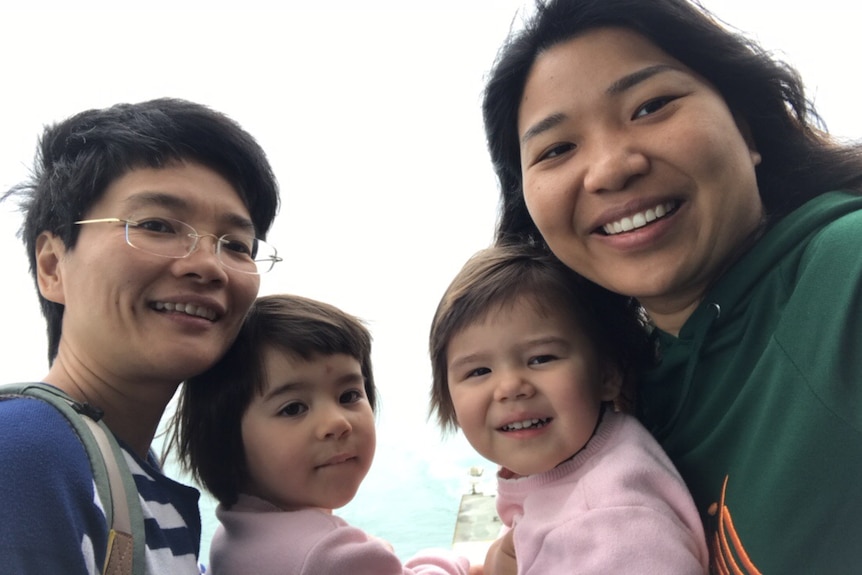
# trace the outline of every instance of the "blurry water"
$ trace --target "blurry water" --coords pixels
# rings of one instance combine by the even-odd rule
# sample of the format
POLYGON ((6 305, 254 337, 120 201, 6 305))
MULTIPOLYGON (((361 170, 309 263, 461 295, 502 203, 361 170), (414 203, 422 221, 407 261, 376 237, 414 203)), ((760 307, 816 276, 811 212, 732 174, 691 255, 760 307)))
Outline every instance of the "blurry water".
MULTIPOLYGON (((335 513, 353 525, 392 544, 399 558, 406 560, 421 549, 432 547, 450 548, 461 495, 470 489, 470 466, 484 467, 484 480, 493 479, 494 466, 476 454, 460 433, 444 438, 432 424, 422 419, 409 423, 395 416, 378 422, 378 443, 374 464, 353 501, 335 513)), ((201 505, 202 526, 201 561, 208 565, 209 544, 218 522, 215 516, 216 501, 202 490, 201 505)), ((189 483, 189 478, 181 476, 175 464, 168 463, 165 473, 189 483)))

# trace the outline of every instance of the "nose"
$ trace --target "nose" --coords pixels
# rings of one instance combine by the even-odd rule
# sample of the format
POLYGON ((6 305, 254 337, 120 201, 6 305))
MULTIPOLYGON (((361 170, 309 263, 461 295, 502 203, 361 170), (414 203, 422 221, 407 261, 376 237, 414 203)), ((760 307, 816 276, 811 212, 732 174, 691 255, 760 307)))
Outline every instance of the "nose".
POLYGON ((594 139, 589 145, 589 149, 580 151, 588 157, 584 159, 587 171, 584 180, 585 191, 596 193, 618 191, 623 190, 639 177, 648 173, 650 166, 649 160, 645 154, 635 148, 633 143, 622 136, 616 135, 607 135, 594 139))
POLYGON ((350 434, 352 430, 352 426, 344 411, 337 406, 331 406, 322 409, 319 415, 318 428, 318 435, 320 439, 340 439, 350 434))
POLYGON ((217 256, 217 247, 218 238, 212 234, 202 234, 196 236, 190 253, 186 257, 175 259, 180 274, 184 275, 195 276, 207 282, 216 281, 226 282, 228 273, 217 256), (210 245, 201 245, 205 243, 210 245))
POLYGON ((517 370, 513 370, 502 372, 498 371, 498 382, 494 390, 494 399, 501 402, 506 401, 513 401, 527 399, 531 397, 535 394, 535 388, 526 376, 517 370))

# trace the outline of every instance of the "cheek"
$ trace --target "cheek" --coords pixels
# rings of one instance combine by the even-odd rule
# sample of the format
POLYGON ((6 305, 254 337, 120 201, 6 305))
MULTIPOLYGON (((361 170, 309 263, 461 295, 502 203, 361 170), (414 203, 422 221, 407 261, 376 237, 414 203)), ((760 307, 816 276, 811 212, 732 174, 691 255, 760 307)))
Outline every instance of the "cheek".
POLYGON ((525 178, 523 185, 523 195, 525 204, 531 217, 538 227, 543 228, 547 225, 549 214, 554 213, 550 209, 551 200, 548 197, 547 188, 540 183, 532 179, 525 178))
POLYGON ((267 459, 267 455, 271 456, 273 455, 265 439, 273 434, 260 421, 256 416, 245 416, 241 423, 241 438, 243 445, 247 464, 250 466, 258 466, 267 459))
POLYGON ((570 231, 574 217, 576 197, 575 189, 577 184, 570 176, 570 169, 561 169, 555 173, 538 174, 532 177, 524 177, 524 201, 530 216, 543 235, 547 236, 570 231))
POLYGON ((741 135, 733 128, 725 127, 724 138, 717 135, 703 137, 698 141, 694 141, 688 153, 693 156, 693 168, 696 172, 700 185, 711 193, 710 202, 720 221, 735 222, 728 230, 733 235, 746 236, 753 229, 759 225, 762 213, 762 202, 759 195, 755 171, 756 159, 741 135))
POLYGON ((259 291, 260 283, 260 276, 244 274, 242 277, 231 277, 230 293, 232 294, 232 303, 231 310, 234 335, 238 332, 241 325, 248 311, 255 300, 259 291))
POLYGON ((366 441, 371 444, 372 450, 376 444, 376 427, 373 413, 369 408, 368 412, 361 415, 356 425, 362 429, 366 441))
POLYGON ((479 397, 474 393, 465 392, 464 390, 459 390, 454 392, 450 391, 454 413, 457 421, 462 430, 468 431, 480 425, 484 418, 484 412, 483 403, 479 397))
POLYGON ((754 167, 756 162, 749 147, 732 116, 728 113, 715 113, 711 116, 704 113, 700 122, 693 122, 680 130, 672 141, 668 142, 668 147, 672 148, 675 156, 684 159, 693 175, 700 178, 703 182, 711 182, 718 188, 725 190, 734 190, 749 189, 749 184, 755 181, 754 167))
POLYGON ((246 274, 237 279, 237 293, 238 301, 244 308, 243 316, 257 296, 260 286, 260 276, 246 274))

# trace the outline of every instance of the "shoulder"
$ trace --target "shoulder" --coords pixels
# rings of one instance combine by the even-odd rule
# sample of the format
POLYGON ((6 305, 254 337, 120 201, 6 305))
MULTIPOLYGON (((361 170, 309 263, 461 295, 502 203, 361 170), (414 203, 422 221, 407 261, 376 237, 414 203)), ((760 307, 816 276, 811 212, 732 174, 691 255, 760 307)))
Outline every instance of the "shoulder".
POLYGON ((862 266, 862 258, 858 258, 862 239, 862 198, 834 192, 810 202, 775 227, 780 232, 769 236, 775 236, 772 242, 776 248, 786 248, 788 253, 794 252, 788 244, 796 244, 799 249, 798 261, 794 256, 785 256, 785 263, 794 272, 790 282, 796 282, 816 274, 822 277, 821 282, 825 283, 832 277, 858 274, 862 266))
POLYGON ((655 439, 634 416, 618 412, 605 413, 605 420, 602 424, 602 428, 609 430, 608 439, 601 450, 595 453, 590 462, 589 475, 603 476, 607 473, 610 477, 649 476, 663 477, 668 476, 681 483, 681 478, 667 455, 655 439))
POLYGON ((638 420, 628 414, 607 411, 597 432, 580 454, 550 471, 539 475, 513 480, 498 482, 498 511, 505 520, 513 505, 540 511, 539 515, 553 516, 562 519, 579 509, 584 510, 600 508, 653 505, 665 508, 667 498, 685 505, 690 496, 681 477, 664 451, 638 420))
POLYGON ((839 343, 852 334, 862 339, 862 325, 857 321, 859 308, 862 303, 862 208, 837 214, 807 235, 799 239, 798 257, 787 257, 781 267, 787 292, 781 299, 783 307, 776 333, 778 340, 791 356, 791 360, 805 357, 813 349, 817 349, 816 364, 822 363, 825 351, 829 356, 839 352, 843 361, 849 359, 839 343))
POLYGON ((579 471, 568 475, 565 482, 561 482, 560 489, 567 489, 579 494, 578 498, 584 507, 593 509, 598 507, 655 506, 664 510, 678 506, 687 507, 690 499, 687 489, 679 473, 662 448, 637 419, 627 414, 611 412, 605 414, 603 422, 597 433, 603 440, 601 448, 593 452, 588 460, 583 463, 579 471))
POLYGON ((338 517, 318 510, 281 511, 263 508, 260 504, 245 504, 227 509, 220 505, 216 512, 221 524, 212 540, 211 557, 213 572, 228 573, 254 572, 262 574, 291 572, 298 573, 349 573, 356 575, 394 573, 402 573, 401 561, 384 544, 338 517))
POLYGON ((855 260, 859 259, 859 245, 862 240, 862 209, 843 214, 827 223, 815 233, 807 243, 806 254, 813 252, 829 261, 839 261, 849 255, 855 260))
POLYGON ((413 572, 404 570, 404 566, 389 545, 377 538, 370 536, 362 530, 352 526, 333 515, 339 522, 338 527, 331 529, 316 541, 310 549, 302 572, 310 574, 317 573, 351 573, 351 575, 393 575, 413 572))
POLYGON ((216 515, 227 532, 232 535, 250 536, 257 535, 258 531, 265 532, 276 526, 283 528, 294 528, 317 533, 334 530, 348 525, 344 520, 337 516, 315 509, 306 509, 294 511, 283 511, 263 500, 245 495, 241 495, 237 503, 229 508, 220 504, 216 509, 216 515))
POLYGON ((623 572, 633 557, 641 557, 644 572, 702 573, 708 559, 701 520, 691 496, 679 474, 660 446, 635 418, 621 413, 606 413, 602 427, 607 431, 602 449, 594 453, 582 467, 580 474, 573 473, 548 497, 541 493, 536 496, 545 500, 539 505, 525 506, 521 532, 516 529, 515 544, 521 560, 521 547, 536 561, 532 568, 542 573, 553 565, 582 569, 586 572, 623 572), (605 544, 610 540, 618 541, 614 547, 605 544), (576 557, 578 563, 565 563, 576 557))
POLYGON ((0 437, 0 479, 9 474, 23 477, 29 474, 39 477, 41 482, 53 476, 62 475, 67 482, 82 477, 91 482, 92 478, 88 457, 81 441, 63 414, 46 402, 32 398, 17 398, 0 401, 0 419, 2 426, 0 437))
POLYGON ((107 534, 105 518, 97 495, 88 456, 75 432, 62 414, 50 405, 38 399, 22 398, 0 400, 0 516, 0 539, 4 547, 4 567, 13 572, 82 572, 95 569, 94 562, 103 555, 107 534))

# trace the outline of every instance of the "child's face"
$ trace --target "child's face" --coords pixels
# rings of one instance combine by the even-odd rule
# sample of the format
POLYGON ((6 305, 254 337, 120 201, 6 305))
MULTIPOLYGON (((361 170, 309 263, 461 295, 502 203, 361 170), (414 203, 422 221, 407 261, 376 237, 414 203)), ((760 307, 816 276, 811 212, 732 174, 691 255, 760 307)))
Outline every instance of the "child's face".
POLYGON ((481 320, 468 326, 452 338, 447 348, 449 388, 458 423, 474 448, 485 457, 520 475, 530 475, 550 470, 573 455, 587 443, 595 427, 602 401, 614 399, 621 381, 617 371, 603 368, 592 344, 571 313, 543 314, 531 299, 519 298, 514 304, 493 309, 481 320))
POLYGON ((374 416, 366 395, 360 362, 347 354, 317 355, 309 361, 268 345, 264 351, 266 386, 264 393, 254 398, 242 418, 242 433, 250 479, 244 491, 269 501, 286 510, 314 507, 330 510, 344 506, 352 499, 370 467, 376 444, 374 416))

